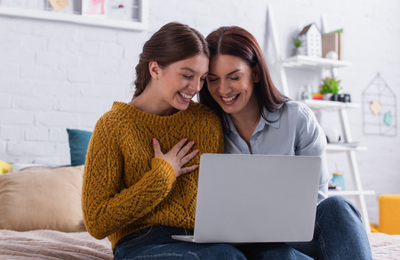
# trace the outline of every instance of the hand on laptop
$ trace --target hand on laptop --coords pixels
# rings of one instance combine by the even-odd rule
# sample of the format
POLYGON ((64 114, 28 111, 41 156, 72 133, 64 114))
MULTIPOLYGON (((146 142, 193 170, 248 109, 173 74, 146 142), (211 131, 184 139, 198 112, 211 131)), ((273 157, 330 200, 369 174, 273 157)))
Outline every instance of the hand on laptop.
POLYGON ((197 149, 195 150, 188 154, 187 154, 190 149, 194 144, 196 142, 192 141, 185 145, 187 138, 183 139, 174 146, 168 153, 164 154, 161 151, 159 142, 153 137, 153 146, 155 155, 153 156, 156 158, 161 158, 165 160, 170 163, 175 170, 176 177, 193 171, 198 168, 198 165, 195 165, 188 167, 181 168, 188 162, 200 151, 197 149))

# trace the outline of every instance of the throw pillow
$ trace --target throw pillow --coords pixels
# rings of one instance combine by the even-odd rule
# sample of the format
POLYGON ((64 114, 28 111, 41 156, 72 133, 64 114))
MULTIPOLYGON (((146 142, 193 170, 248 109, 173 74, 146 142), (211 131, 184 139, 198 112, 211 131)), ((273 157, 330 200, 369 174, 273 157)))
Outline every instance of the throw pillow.
POLYGON ((13 165, 11 164, 7 163, 1 160, 0 161, 0 174, 7 173, 11 167, 13 165))
POLYGON ((92 133, 93 132, 75 129, 67 129, 68 134, 69 138, 70 153, 71 161, 71 166, 85 165, 86 154, 88 146, 92 133))
POLYGON ((76 167, 63 167, 51 169, 35 170, 26 170, 17 172, 13 174, 8 174, 0 175, 0 229, 6 229, 18 231, 25 231, 41 229, 45 229, 56 230, 66 232, 73 232, 86 231, 82 225, 83 217, 81 203, 81 197, 84 166, 78 166, 76 167))

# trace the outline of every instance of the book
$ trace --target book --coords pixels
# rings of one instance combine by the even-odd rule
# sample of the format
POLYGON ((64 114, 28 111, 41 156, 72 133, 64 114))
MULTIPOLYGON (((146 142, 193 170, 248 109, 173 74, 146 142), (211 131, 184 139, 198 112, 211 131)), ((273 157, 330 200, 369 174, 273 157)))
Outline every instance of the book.
POLYGON ((330 51, 335 51, 339 56, 339 34, 337 33, 333 34, 328 34, 322 35, 322 57, 326 58, 326 54, 330 51))
POLYGON ((327 33, 322 35, 321 39, 322 47, 322 57, 326 59, 326 54, 330 51, 334 51, 338 54, 338 58, 339 60, 343 60, 343 29, 340 29, 335 31, 327 33))
POLYGON ((344 43, 343 36, 344 35, 341 31, 339 34, 339 49, 338 58, 339 60, 343 60, 344 59, 343 56, 343 41, 344 43))

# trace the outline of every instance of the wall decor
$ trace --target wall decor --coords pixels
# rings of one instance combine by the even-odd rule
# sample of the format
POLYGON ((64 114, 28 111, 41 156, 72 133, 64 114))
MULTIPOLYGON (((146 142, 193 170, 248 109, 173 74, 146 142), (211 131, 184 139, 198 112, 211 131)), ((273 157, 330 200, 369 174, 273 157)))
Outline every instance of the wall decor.
POLYGON ((68 4, 67 0, 49 0, 49 2, 55 11, 57 11, 67 6, 68 6, 68 4))
POLYGON ((377 74, 368 86, 364 90, 362 94, 363 118, 363 122, 364 134, 369 135, 374 135, 396 137, 397 135, 397 105, 396 96, 378 72, 377 74))
POLYGON ((101 16, 105 16, 105 0, 82 0, 82 15, 88 15, 101 16))
POLYGON ((369 106, 373 114, 376 115, 380 113, 378 112, 380 112, 382 108, 378 100, 373 100, 370 104, 370 106, 369 106))
POLYGON ((321 37, 321 33, 320 31, 314 23, 313 23, 303 28, 303 29, 299 34, 297 38, 298 39, 303 42, 302 43, 302 47, 300 48, 304 48, 304 55, 308 56, 317 57, 322 57, 321 37))

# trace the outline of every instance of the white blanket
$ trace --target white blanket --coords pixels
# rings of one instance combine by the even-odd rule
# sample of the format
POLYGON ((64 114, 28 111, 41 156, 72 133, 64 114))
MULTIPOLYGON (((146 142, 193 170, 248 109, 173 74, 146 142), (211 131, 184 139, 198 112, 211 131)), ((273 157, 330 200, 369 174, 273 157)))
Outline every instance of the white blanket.
POLYGON ((373 233, 369 235, 370 244, 374 260, 399 260, 400 258, 400 235, 389 235, 381 233, 373 233))
POLYGON ((42 259, 46 260, 63 259, 102 259, 113 259, 113 255, 111 249, 111 243, 108 239, 98 240, 94 238, 87 232, 68 233, 50 230, 37 230, 24 232, 20 232, 7 230, 0 230, 0 259, 42 259))
MULTIPOLYGON (((67 233, 49 230, 37 230, 24 232, 20 232, 7 230, 0 230, 0 259, 30 259, 34 258, 39 259, 50 260, 61 259, 65 260, 70 259, 113 259, 113 255, 111 249, 111 244, 108 239, 98 240, 89 235, 87 232, 67 233)), ((369 237, 374 260, 385 260, 400 259, 400 235, 388 235, 380 233, 371 233, 369 237)))

